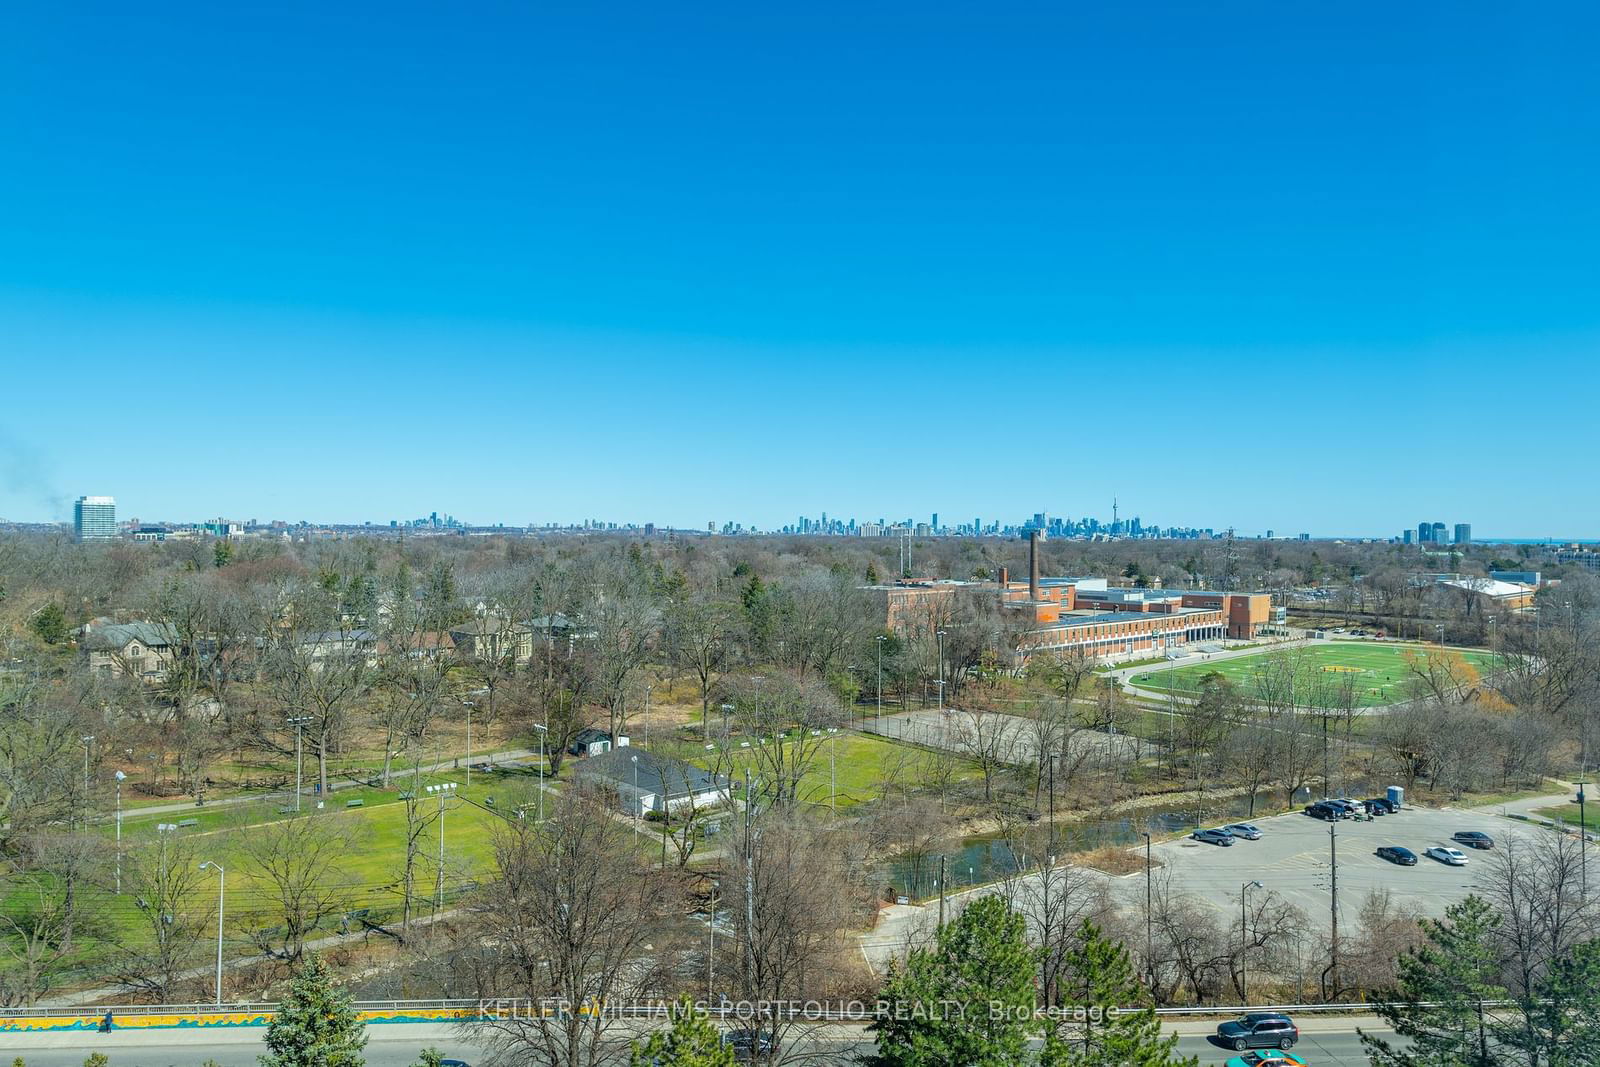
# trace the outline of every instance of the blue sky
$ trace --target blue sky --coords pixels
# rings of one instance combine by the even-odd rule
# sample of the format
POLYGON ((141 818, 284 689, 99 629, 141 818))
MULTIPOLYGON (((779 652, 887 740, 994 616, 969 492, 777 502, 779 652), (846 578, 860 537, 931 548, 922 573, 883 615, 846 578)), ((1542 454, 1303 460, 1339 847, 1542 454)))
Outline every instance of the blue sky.
POLYGON ((1588 51, 1600 22, 1594 5, 1393 4, 902 5, 167 5, 158 20, 116 5, 12 5, 0 36, 0 339, 9 401, 0 412, 0 516, 63 519, 77 493, 112 493, 137 517, 382 520, 444 510, 474 521, 792 522, 796 515, 994 517, 1107 514, 1112 496, 1147 521, 1323 533, 1390 533, 1430 517, 1505 536, 1594 535, 1600 201, 1600 72, 1588 51))

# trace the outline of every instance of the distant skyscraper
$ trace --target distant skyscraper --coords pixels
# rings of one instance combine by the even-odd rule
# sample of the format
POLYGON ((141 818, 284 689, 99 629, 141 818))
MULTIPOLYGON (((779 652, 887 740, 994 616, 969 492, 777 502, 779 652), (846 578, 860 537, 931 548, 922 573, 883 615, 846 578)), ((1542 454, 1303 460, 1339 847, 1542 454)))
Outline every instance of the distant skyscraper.
POLYGON ((117 535, 114 498, 109 496, 82 496, 74 503, 74 530, 77 541, 99 541, 114 540, 117 535))
POLYGON ((939 528, 939 520, 938 513, 932 513, 931 518, 931 529, 936 532, 939 528))
POLYGON ((1454 542, 1457 544, 1463 544, 1470 543, 1472 539, 1471 525, 1466 523, 1457 523, 1454 527, 1454 542))
POLYGON ((1416 532, 1408 528, 1403 533, 1403 542, 1405 545, 1409 545, 1413 544, 1416 532))
POLYGON ((1417 532, 1417 540, 1421 543, 1428 543, 1432 541, 1432 524, 1425 521, 1418 524, 1417 532))
POLYGON ((1445 524, 1441 522, 1433 522, 1431 529, 1431 535, 1430 540, 1435 544, 1441 544, 1446 543, 1447 533, 1445 524))

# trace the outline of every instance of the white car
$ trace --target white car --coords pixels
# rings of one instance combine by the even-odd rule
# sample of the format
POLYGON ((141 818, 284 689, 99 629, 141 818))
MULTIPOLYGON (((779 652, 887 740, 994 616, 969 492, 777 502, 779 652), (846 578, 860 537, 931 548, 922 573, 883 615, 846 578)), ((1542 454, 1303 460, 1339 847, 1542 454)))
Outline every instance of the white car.
POLYGON ((1460 851, 1452 847, 1440 846, 1435 846, 1427 849, 1425 853, 1428 857, 1452 866, 1465 866, 1468 861, 1467 857, 1460 851))

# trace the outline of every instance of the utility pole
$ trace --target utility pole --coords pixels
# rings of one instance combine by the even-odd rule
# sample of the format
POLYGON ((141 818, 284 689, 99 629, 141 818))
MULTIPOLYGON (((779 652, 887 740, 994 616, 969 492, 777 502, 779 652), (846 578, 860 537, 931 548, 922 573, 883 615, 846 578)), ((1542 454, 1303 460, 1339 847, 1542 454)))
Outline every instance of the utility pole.
POLYGON ((939 896, 939 916, 938 925, 941 930, 945 922, 946 906, 947 856, 941 856, 940 861, 939 896))
POLYGON ((1155 984, 1153 953, 1152 918, 1152 892, 1151 873, 1152 869, 1151 850, 1151 834, 1146 831, 1140 833, 1145 838, 1146 848, 1145 880, 1146 884, 1146 912, 1145 916, 1146 938, 1145 957, 1147 976, 1147 984, 1153 995, 1155 984))
POLYGON ((1331 982, 1326 996, 1336 997, 1339 989, 1338 975, 1339 959, 1339 922, 1337 864, 1337 821, 1329 824, 1330 848, 1330 869, 1331 875, 1330 888, 1331 948, 1330 975, 1331 982))
POLYGON ((126 776, 123 771, 117 770, 114 775, 116 794, 115 825, 116 855, 115 876, 115 891, 117 895, 121 895, 122 889, 121 875, 122 871, 121 856, 122 818, 121 789, 122 783, 126 776))
POLYGON ((311 716, 296 716, 287 718, 287 723, 295 729, 296 769, 295 810, 299 814, 301 808, 302 780, 302 737, 303 727, 311 721, 311 716))
POLYGON ((750 770, 745 768, 745 879, 746 899, 745 960, 747 991, 754 987, 754 897, 753 844, 751 824, 751 785, 750 770))
POLYGON ((1578 786, 1577 800, 1580 808, 1580 859, 1581 881, 1581 901, 1586 904, 1587 900, 1587 846, 1588 834, 1585 811, 1586 795, 1585 787, 1587 783, 1579 781, 1578 786))
POLYGON ((882 732, 883 692, 883 644, 885 640, 885 635, 881 634, 876 637, 878 659, 877 668, 877 693, 876 697, 877 709, 877 727, 880 734, 882 732))

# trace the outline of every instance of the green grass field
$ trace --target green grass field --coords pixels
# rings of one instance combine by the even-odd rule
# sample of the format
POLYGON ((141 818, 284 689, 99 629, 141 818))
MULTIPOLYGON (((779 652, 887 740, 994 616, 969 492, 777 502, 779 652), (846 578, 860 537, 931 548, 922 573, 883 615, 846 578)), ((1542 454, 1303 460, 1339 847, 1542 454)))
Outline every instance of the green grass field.
MULTIPOLYGON (((1326 683, 1331 689, 1344 681, 1342 674, 1354 672, 1362 706, 1382 706, 1406 699, 1414 677, 1406 658, 1426 651, 1424 646, 1379 644, 1360 642, 1339 642, 1328 644, 1317 644, 1283 652, 1272 651, 1231 659, 1192 663, 1166 670, 1135 675, 1133 685, 1176 692, 1196 691, 1202 678, 1213 672, 1222 675, 1248 695, 1258 692, 1262 674, 1270 668, 1271 657, 1288 655, 1298 658, 1304 684, 1326 683)), ((1450 650, 1482 672, 1491 658, 1485 652, 1450 650)))

